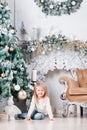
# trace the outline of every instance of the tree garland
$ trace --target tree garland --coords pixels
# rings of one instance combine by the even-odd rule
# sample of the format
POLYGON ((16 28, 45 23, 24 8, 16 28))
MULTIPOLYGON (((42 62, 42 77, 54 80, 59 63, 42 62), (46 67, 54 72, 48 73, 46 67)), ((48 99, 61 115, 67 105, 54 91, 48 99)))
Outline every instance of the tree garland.
POLYGON ((77 11, 78 8, 79 10, 81 3, 84 1, 82 0, 69 0, 62 2, 58 2, 60 1, 56 2, 52 1, 54 0, 34 0, 39 7, 41 7, 43 13, 47 14, 45 15, 58 16, 56 15, 61 16, 62 14, 66 14, 71 15, 69 14, 73 13, 77 11))

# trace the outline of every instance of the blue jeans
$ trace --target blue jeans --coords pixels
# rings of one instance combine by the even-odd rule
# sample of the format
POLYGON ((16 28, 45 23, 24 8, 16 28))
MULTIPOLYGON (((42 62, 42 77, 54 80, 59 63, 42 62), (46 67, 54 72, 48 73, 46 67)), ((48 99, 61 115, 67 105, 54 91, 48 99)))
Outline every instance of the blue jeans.
POLYGON ((19 114, 17 114, 17 117, 20 119, 25 119, 27 115, 27 113, 23 112, 25 113, 19 114))
MULTIPOLYGON (((37 111, 38 110, 34 110, 31 115, 31 117, 30 115, 31 119, 36 120, 41 120, 45 118, 45 114, 37 111)), ((27 113, 24 113, 16 115, 19 117, 17 118, 24 119, 25 119, 27 115, 27 113)))
POLYGON ((31 119, 36 120, 41 120, 45 118, 45 114, 37 111, 38 110, 34 110, 31 115, 31 119))

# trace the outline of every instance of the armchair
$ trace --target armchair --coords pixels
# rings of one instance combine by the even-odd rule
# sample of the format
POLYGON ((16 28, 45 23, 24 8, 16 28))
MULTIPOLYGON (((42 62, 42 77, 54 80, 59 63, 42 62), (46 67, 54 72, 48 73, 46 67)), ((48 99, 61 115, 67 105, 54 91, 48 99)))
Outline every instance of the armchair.
MULTIPOLYGON (((62 81, 66 81, 67 84, 66 97, 70 102, 87 103, 87 69, 82 69, 84 70, 77 70, 76 73, 77 77, 77 81, 67 76, 61 77, 59 79, 60 84, 62 81)), ((83 109, 81 106, 81 115, 83 115, 83 109)))

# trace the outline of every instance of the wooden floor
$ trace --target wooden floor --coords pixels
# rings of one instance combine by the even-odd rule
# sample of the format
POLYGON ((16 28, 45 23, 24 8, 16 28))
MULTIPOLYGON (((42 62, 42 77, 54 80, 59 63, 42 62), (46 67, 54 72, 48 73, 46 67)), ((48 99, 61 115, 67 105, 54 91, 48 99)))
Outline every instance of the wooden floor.
POLYGON ((70 117, 66 118, 54 118, 56 119, 55 121, 51 121, 47 118, 43 120, 34 120, 30 121, 20 120, 14 120, 8 121, 4 120, 0 120, 0 130, 86 130, 87 128, 87 117, 70 117))

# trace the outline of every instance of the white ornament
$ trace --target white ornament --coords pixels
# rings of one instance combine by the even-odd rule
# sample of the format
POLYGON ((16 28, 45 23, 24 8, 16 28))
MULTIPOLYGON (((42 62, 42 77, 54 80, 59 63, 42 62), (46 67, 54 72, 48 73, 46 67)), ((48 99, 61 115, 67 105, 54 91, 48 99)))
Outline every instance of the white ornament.
POLYGON ((75 5, 77 3, 74 1, 72 1, 72 5, 75 5))
POLYGON ((21 100, 23 100, 27 98, 27 94, 24 90, 20 90, 18 94, 18 98, 21 100))
POLYGON ((44 3, 44 0, 41 0, 41 3, 44 3))
POLYGON ((15 32, 14 29, 10 29, 9 33, 10 32, 12 34, 15 32))
POLYGON ((33 52, 36 50, 32 47, 31 50, 33 52))
POLYGON ((19 85, 15 85, 14 88, 17 92, 18 91, 20 90, 20 86, 19 85))
POLYGON ((2 31, 3 34, 7 35, 8 32, 6 28, 3 28, 2 31))
POLYGON ((53 5, 50 5, 50 9, 53 9, 53 5))
POLYGON ((34 87, 31 85, 28 87, 32 90, 34 90, 34 87))

